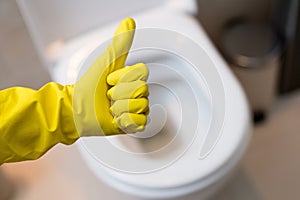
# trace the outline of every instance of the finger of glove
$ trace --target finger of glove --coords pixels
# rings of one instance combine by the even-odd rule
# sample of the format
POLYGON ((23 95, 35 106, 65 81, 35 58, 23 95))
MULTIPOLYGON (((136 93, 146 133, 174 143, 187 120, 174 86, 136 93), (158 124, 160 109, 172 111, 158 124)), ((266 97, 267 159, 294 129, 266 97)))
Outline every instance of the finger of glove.
POLYGON ((118 127, 126 133, 133 133, 144 130, 145 126, 147 122, 147 118, 146 116, 142 114, 124 113, 118 117, 115 117, 113 121, 113 124, 117 125, 118 127))
POLYGON ((108 90, 107 94, 108 98, 114 101, 122 99, 134 99, 138 98, 147 97, 149 96, 148 87, 145 81, 137 80, 138 81, 120 83, 108 90))
POLYGON ((148 103, 148 99, 144 98, 140 98, 136 99, 124 99, 115 101, 111 107, 110 108, 112 115, 116 117, 119 116, 124 113, 133 113, 137 114, 146 113, 149 111, 148 103))
POLYGON ((105 76, 105 82, 106 80, 106 76, 111 72, 124 67, 124 64, 127 57, 128 51, 130 50, 132 42, 134 37, 135 29, 135 24, 134 20, 130 18, 125 18, 120 24, 115 33, 111 43, 107 48, 105 52, 98 57, 93 63, 85 75, 89 82, 94 82, 100 78, 98 77, 105 76))
POLYGON ((115 32, 111 45, 108 48, 106 52, 107 56, 110 59, 105 60, 110 62, 105 64, 107 64, 107 67, 109 63, 110 67, 110 72, 123 68, 129 51, 131 47, 134 36, 135 30, 135 22, 134 20, 130 18, 125 18, 121 23, 115 32))
POLYGON ((107 80, 107 82, 108 84, 113 86, 120 82, 129 82, 137 80, 141 80, 146 81, 148 77, 149 73, 148 69, 146 65, 142 63, 139 63, 132 66, 128 66, 124 68, 117 70, 108 75, 107 80))

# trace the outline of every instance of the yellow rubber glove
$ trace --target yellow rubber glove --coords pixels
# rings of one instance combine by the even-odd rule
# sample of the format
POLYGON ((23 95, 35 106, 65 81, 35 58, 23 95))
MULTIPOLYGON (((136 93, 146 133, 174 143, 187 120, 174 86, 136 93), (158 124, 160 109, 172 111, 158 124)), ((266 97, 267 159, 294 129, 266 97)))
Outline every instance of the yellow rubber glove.
MULTIPOLYGON (((125 19, 117 29, 111 44, 107 49, 105 53, 100 56, 96 59, 88 70, 75 85, 73 103, 75 123, 78 131, 81 136, 98 135, 111 135, 136 132, 143 129, 146 123, 146 118, 145 113, 124 114, 115 116, 111 114, 110 109, 111 104, 122 99, 128 99, 147 98, 148 94, 148 90, 145 81, 148 76, 148 71, 146 66, 141 64, 131 67, 124 67, 125 62, 133 40, 135 29, 135 22, 131 19, 125 19), (112 77, 121 77, 122 74, 128 74, 121 78, 112 78, 115 80, 109 84, 107 84, 108 75, 113 72, 125 68, 116 74, 112 77), (134 93, 139 93, 139 95, 133 96, 134 93), (111 91, 115 91, 111 97, 111 91)), ((130 111, 129 104, 122 103, 123 109, 130 111)), ((143 101, 143 103, 139 106, 148 107, 148 102, 143 101)))
POLYGON ((72 87, 64 87, 56 83, 48 83, 39 90, 38 91, 26 88, 16 87, 0 91, 0 164, 7 162, 15 162, 19 161, 37 159, 57 143, 71 144, 79 138, 75 128, 72 110, 72 87))
POLYGON ((131 133, 143 130, 147 121, 146 113, 148 115, 148 99, 146 98, 149 94, 147 85, 145 81, 147 80, 148 76, 148 69, 142 62, 133 66, 129 66, 122 69, 116 71, 112 73, 108 76, 107 81, 109 85, 113 86, 107 93, 108 98, 113 101, 113 103, 110 110, 114 117, 113 123, 116 127, 120 127, 123 131, 127 133, 131 133))
POLYGON ((148 90, 145 82, 148 76, 148 68, 142 63, 133 66, 123 67, 134 36, 135 24, 132 19, 125 19, 118 28, 116 32, 111 45, 107 48, 106 52, 99 57, 75 85, 62 86, 56 83, 48 83, 40 89, 36 91, 28 88, 16 87, 0 91, 0 165, 7 162, 15 162, 19 161, 37 159, 57 143, 70 144, 74 143, 80 136, 87 136, 110 135, 126 133, 133 133, 142 130, 146 124, 146 116, 148 113, 148 90), (119 88, 126 88, 125 93, 119 88))

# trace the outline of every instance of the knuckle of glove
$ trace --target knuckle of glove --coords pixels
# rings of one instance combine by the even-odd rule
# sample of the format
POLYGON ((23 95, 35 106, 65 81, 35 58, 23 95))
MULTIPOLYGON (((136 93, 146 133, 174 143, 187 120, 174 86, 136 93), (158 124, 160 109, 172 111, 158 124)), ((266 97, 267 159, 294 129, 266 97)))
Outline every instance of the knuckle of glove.
POLYGON ((119 83, 115 86, 108 90, 107 95, 109 99, 114 101, 122 99, 133 99, 147 97, 149 96, 148 87, 145 81, 137 80, 138 81, 129 82, 119 83))
POLYGON ((116 117, 120 116, 122 114, 128 112, 126 113, 144 114, 148 113, 149 109, 148 103, 148 99, 144 98, 139 98, 137 99, 129 99, 119 100, 115 101, 111 107, 110 106, 110 110, 113 116, 116 117))
POLYGON ((132 66, 128 66, 121 69, 117 70, 112 73, 108 75, 107 79, 107 83, 112 86, 113 86, 119 83, 120 82, 129 82, 133 81, 140 80, 146 81, 148 77, 149 73, 148 69, 146 65, 142 63, 138 63, 138 64, 132 66))
POLYGON ((145 115, 141 114, 124 113, 118 117, 115 117, 113 123, 117 125, 120 129, 127 133, 133 133, 144 130, 145 126, 145 125, 147 122, 147 118, 145 115))
POLYGON ((138 80, 146 81, 148 77, 149 71, 148 73, 148 69, 146 65, 142 63, 138 63, 138 64, 131 66, 126 67, 123 69, 128 69, 127 73, 124 73, 124 75, 120 77, 119 82, 129 82, 133 81, 138 80))
POLYGON ((149 103, 147 98, 149 95, 148 86, 145 81, 147 80, 149 73, 148 69, 146 65, 142 63, 139 63, 132 66, 128 66, 124 68, 115 71, 108 75, 107 79, 107 83, 112 86, 107 92, 107 97, 112 100, 112 104, 110 108, 110 111, 113 117, 113 125, 119 128, 123 131, 127 133, 133 133, 144 130, 147 122, 147 116, 149 112, 149 103))

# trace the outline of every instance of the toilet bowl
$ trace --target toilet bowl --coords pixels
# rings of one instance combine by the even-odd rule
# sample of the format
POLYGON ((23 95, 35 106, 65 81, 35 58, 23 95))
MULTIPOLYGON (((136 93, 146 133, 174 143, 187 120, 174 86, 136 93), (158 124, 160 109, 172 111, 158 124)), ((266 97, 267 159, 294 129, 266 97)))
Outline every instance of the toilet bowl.
POLYGON ((64 84, 72 84, 103 50, 107 41, 112 35, 121 19, 125 17, 133 17, 138 25, 132 49, 127 60, 128 65, 138 62, 143 62, 148 65, 150 72, 148 83, 150 92, 150 112, 146 131, 133 135, 81 138, 77 145, 86 164, 99 180, 110 186, 111 191, 121 191, 124 195, 122 199, 206 199, 222 187, 233 173, 245 151, 251 134, 251 126, 248 107, 243 91, 227 65, 215 48, 201 26, 190 14, 196 10, 194 1, 178 1, 165 2, 160 6, 150 8, 129 16, 125 15, 111 22, 67 40, 60 46, 59 51, 48 51, 47 57, 50 61, 51 66, 49 70, 51 76, 54 81, 64 84))

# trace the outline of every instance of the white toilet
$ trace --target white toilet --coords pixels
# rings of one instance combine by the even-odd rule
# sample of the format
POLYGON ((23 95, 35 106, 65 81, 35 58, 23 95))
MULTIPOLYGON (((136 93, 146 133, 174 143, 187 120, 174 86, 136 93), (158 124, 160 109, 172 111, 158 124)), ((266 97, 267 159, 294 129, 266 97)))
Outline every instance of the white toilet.
POLYGON ((150 97, 150 114, 149 123, 145 132, 132 136, 124 136, 83 138, 77 143, 83 158, 88 166, 98 179, 110 186, 110 191, 118 190, 124 194, 123 199, 205 199, 209 197, 222 187, 233 173, 245 151, 251 134, 251 126, 248 108, 244 94, 240 86, 224 61, 213 45, 201 26, 192 16, 197 11, 195 1, 178 0, 164 1, 141 1, 137 0, 125 1, 118 0, 108 1, 99 1, 89 0, 89 4, 78 1, 73 1, 67 6, 59 1, 51 1, 51 5, 43 5, 37 0, 19 0, 19 5, 44 63, 48 68, 53 80, 65 84, 74 83, 81 67, 87 67, 97 55, 101 54, 103 48, 97 46, 111 37, 118 24, 123 18, 130 17, 135 18, 138 28, 133 46, 133 50, 143 49, 139 51, 132 51, 128 59, 128 64, 139 62, 144 62, 149 65, 150 73, 149 81, 150 97), (63 21, 71 26, 67 28, 57 25, 52 27, 41 21, 40 15, 46 15, 56 10, 53 20, 63 17, 63 21), (93 12, 95 8, 99 8, 98 16, 93 12), (52 30, 55 29, 63 29, 59 34, 52 30), (76 14, 84 16, 73 19, 76 14), (98 18, 98 23, 90 20, 98 18), (160 38, 152 44, 154 38, 160 38), (91 23, 79 25, 84 22, 91 23))

